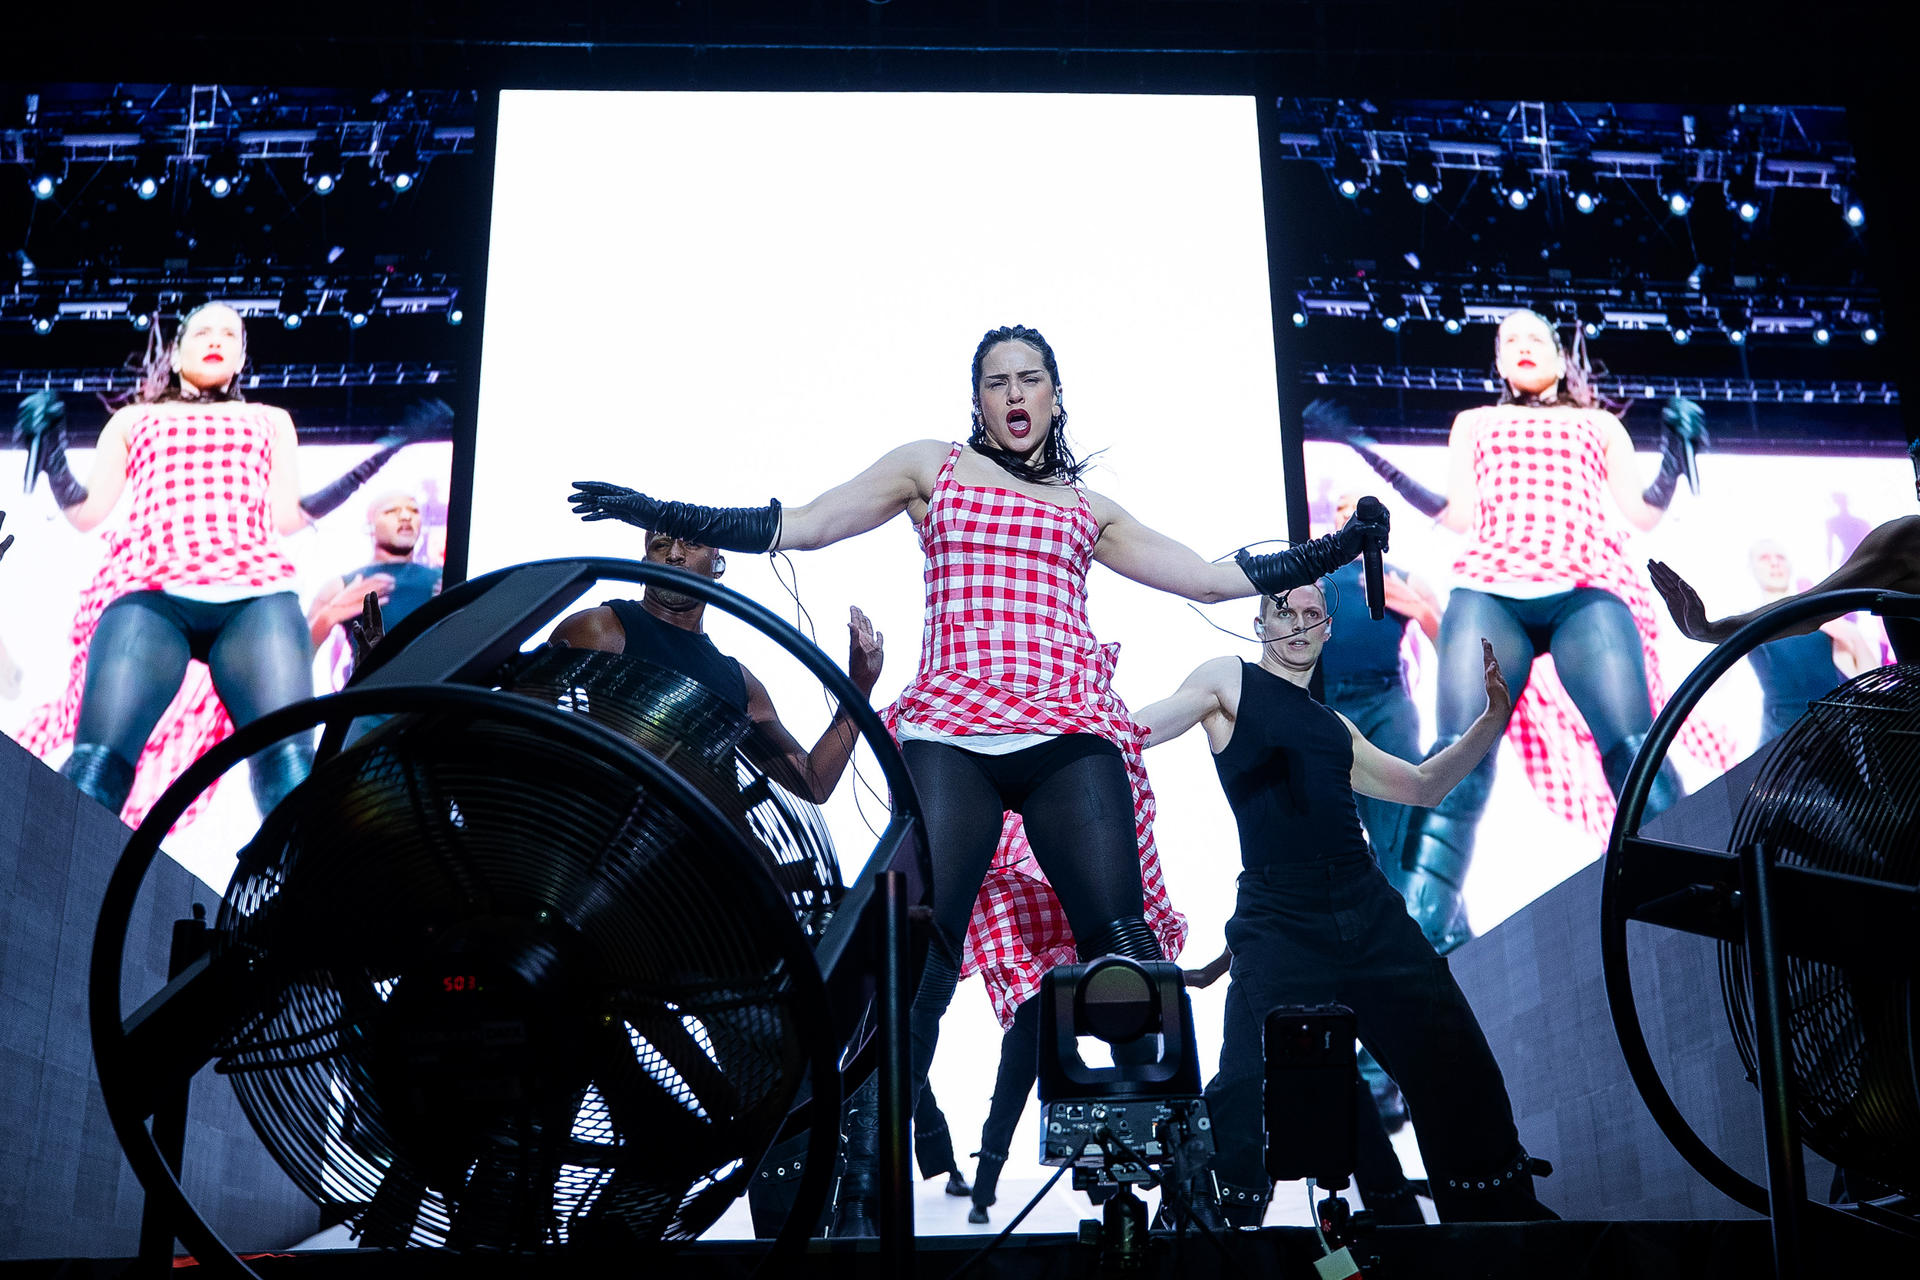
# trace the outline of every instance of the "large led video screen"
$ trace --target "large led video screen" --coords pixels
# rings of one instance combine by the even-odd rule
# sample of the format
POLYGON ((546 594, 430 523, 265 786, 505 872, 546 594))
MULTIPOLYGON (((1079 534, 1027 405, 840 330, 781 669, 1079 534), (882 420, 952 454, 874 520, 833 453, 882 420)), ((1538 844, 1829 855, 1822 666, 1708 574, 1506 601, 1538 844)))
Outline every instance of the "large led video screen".
MULTIPOLYGON (((472 91, 228 85, 5 85, 8 102, 26 107, 27 182, 11 164, 0 224, 7 280, 0 298, 0 470, 10 549, 0 567, 0 728, 137 824, 173 778, 247 715, 340 687, 351 661, 345 626, 367 588, 379 593, 390 621, 437 590, 446 549, 465 275, 464 242, 479 196, 472 91)), ((179 821, 162 847, 210 885, 222 888, 260 819, 249 769, 236 770, 179 821)), ((282 789, 303 771, 295 760, 263 794, 282 789)))
MULTIPOLYGON (((1538 657, 1508 677, 1532 676, 1488 779, 1462 785, 1436 810, 1388 820, 1375 851, 1420 891, 1457 881, 1465 916, 1429 934, 1479 935, 1603 852, 1635 736, 1709 649, 1680 635, 1646 567, 1662 560, 1698 589, 1712 618, 1740 613, 1824 579, 1877 523, 1915 510, 1897 367, 1872 275, 1870 216, 1842 109, 1813 106, 1295 99, 1280 101, 1276 199, 1311 243, 1296 259, 1285 323, 1297 381, 1284 398, 1302 408, 1311 525, 1331 528, 1352 494, 1377 493, 1393 512, 1392 560, 1407 580, 1407 610, 1388 619, 1400 639, 1345 672, 1326 662, 1330 700, 1357 717, 1396 702, 1417 708, 1418 728, 1393 749, 1416 758, 1457 735, 1480 704, 1478 639, 1538 657), (1582 649, 1583 627, 1612 610, 1604 643, 1582 649), (1698 441, 1690 468, 1670 445, 1684 425, 1698 441)), ((1671 756, 1679 792, 1703 788, 1848 676, 1891 659, 1877 622, 1859 615, 1737 667, 1693 716, 1671 756)), ((1366 624, 1340 622, 1354 645, 1366 624)))
MULTIPOLYGON (((665 498, 729 505, 805 502, 906 441, 964 441, 971 426, 970 358, 984 331, 1013 323, 1040 329, 1056 351, 1072 446, 1096 459, 1086 484, 1210 559, 1287 533, 1255 103, 1243 97, 506 92, 501 101, 473 494, 472 573, 545 556, 642 556, 639 529, 576 520, 565 501, 573 480, 609 480, 665 498)), ((787 563, 735 552, 723 583, 814 630, 827 653, 846 662, 848 609, 861 608, 885 636, 885 665, 873 702, 885 706, 913 673, 920 653, 923 558, 910 522, 901 517, 864 536, 790 558, 799 604, 781 581, 787 563)), ((1217 954, 1239 864, 1236 840, 1208 755, 1196 736, 1146 755, 1159 806, 1158 835, 1173 904, 1191 919, 1188 958, 1217 954)), ((1204 658, 1256 649, 1210 623, 1250 636, 1252 599, 1199 609, 1095 567, 1089 588, 1095 634, 1121 646, 1115 686, 1133 709, 1166 695, 1204 658)), ((957 998, 931 1082, 963 1144, 977 1131, 988 1098, 980 1067, 997 1053, 998 1027, 975 983, 957 998)), ((784 722, 809 745, 830 715, 818 683, 746 628, 708 611, 711 636, 765 682, 784 722)), ((825 808, 847 878, 859 873, 883 814, 876 770, 862 752, 862 780, 846 779, 825 808)), ((1202 1040, 1217 1043, 1217 1011, 1205 1006, 1202 1040)), ((1035 1150, 1030 1112, 1015 1149, 1035 1150)))

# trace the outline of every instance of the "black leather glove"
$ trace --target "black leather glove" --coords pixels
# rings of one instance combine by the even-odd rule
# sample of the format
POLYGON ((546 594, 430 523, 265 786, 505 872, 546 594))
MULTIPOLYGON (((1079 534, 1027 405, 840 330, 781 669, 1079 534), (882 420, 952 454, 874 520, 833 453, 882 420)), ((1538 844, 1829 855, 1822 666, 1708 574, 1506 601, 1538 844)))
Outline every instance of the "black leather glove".
POLYGON ((1370 466, 1383 479, 1415 509, 1429 518, 1437 518, 1447 505, 1446 496, 1424 486, 1373 450, 1372 441, 1357 433, 1347 436, 1347 442, 1370 466))
POLYGON ((318 520, 336 509, 369 480, 407 444, 422 440, 449 438, 454 411, 444 402, 436 398, 416 402, 404 410, 398 423, 376 441, 377 451, 337 479, 300 499, 301 508, 311 520, 318 520))
POLYGON ((1279 552, 1252 556, 1245 548, 1235 554, 1235 561, 1260 593, 1273 596, 1312 582, 1330 574, 1361 554, 1369 534, 1378 537, 1381 550, 1386 551, 1390 523, 1387 511, 1376 498, 1366 497, 1357 505, 1354 516, 1340 530, 1279 552))
POLYGON ((1672 397, 1662 409, 1662 457, 1660 469, 1654 481, 1643 491, 1642 498, 1648 505, 1663 509, 1669 506, 1677 486, 1678 477, 1684 472, 1688 479, 1690 490, 1697 495, 1699 486, 1693 455, 1711 446, 1703 409, 1698 403, 1681 397, 1672 397))
MULTIPOLYGON (((14 542, 14 535, 8 534, 4 539, 0 539, 0 559, 4 558, 5 554, 14 542)), ((6 514, 4 510, 0 510, 0 527, 3 527, 6 514)))
POLYGON ((587 521, 617 519, 641 528, 724 550, 763 552, 772 550, 780 534, 782 505, 774 499, 764 508, 721 508, 654 499, 634 490, 604 482, 577 482, 569 500, 576 515, 587 521))
POLYGON ((28 464, 25 479, 25 492, 31 493, 40 473, 47 475, 50 490, 59 506, 65 510, 87 500, 88 491, 74 476, 67 461, 66 408, 60 396, 52 390, 43 390, 23 398, 16 413, 13 437, 27 449, 28 464))

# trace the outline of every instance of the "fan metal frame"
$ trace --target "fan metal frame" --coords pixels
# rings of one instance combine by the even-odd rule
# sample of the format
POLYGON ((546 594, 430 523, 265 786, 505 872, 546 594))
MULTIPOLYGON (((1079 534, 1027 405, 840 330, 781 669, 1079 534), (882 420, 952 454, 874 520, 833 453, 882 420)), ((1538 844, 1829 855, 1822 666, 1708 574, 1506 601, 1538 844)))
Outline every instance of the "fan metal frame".
POLYGON ((810 1031, 807 1057, 814 1096, 807 1163, 793 1208, 762 1266, 803 1246, 826 1200, 837 1143, 842 1049, 861 1026, 868 1000, 901 984, 874 973, 867 960, 892 933, 880 905, 905 913, 875 874, 857 877, 820 946, 810 945, 787 903, 737 828, 710 802, 640 747, 606 726, 523 697, 464 681, 489 675, 537 629, 600 580, 659 583, 720 606, 779 643, 834 694, 876 756, 891 792, 892 815, 867 864, 876 868, 901 863, 921 871, 921 884, 905 886, 918 897, 925 884, 926 851, 917 798, 894 744, 864 696, 825 654, 770 611, 715 583, 661 564, 605 559, 546 560, 496 571, 449 589, 403 620, 343 692, 282 707, 237 731, 190 765, 162 796, 129 839, 110 878, 95 929, 89 972, 89 1021, 100 1087, 111 1123, 137 1179, 200 1263, 233 1280, 259 1280, 192 1205, 149 1124, 214 1056, 222 996, 243 978, 203 954, 129 1016, 120 1001, 126 933, 141 887, 168 830, 205 788, 265 746, 324 725, 320 756, 334 754, 356 718, 460 709, 536 728, 600 752, 638 784, 672 798, 691 829, 738 862, 742 885, 763 885, 768 906, 793 923, 779 940, 793 971, 795 1022, 810 1031), (453 671, 392 673, 373 679, 400 652, 413 659, 429 648, 413 642, 435 629, 469 654, 453 671), (459 611, 501 586, 519 608, 510 625, 487 630, 477 651, 473 627, 460 636, 459 611))
POLYGON ((1611 1017, 1630 1076, 1658 1127, 1688 1163, 1727 1197, 1774 1221, 1776 1257, 1797 1252, 1797 1216, 1809 1211, 1829 1222, 1857 1217, 1908 1234, 1916 1229, 1909 1220, 1864 1203, 1854 1215, 1806 1198, 1788 1055, 1778 1044, 1768 1048, 1767 1014, 1760 1010, 1760 1081, 1767 1138, 1769 1183, 1793 1190, 1792 1203, 1775 1204, 1769 1189, 1726 1164, 1682 1115, 1652 1058, 1635 1005, 1627 947, 1627 923, 1633 920, 1747 945, 1758 1005, 1767 1003, 1765 987, 1778 992, 1780 961, 1786 953, 1842 962, 1882 959, 1897 944, 1907 944, 1920 917, 1920 890, 1774 862, 1771 851, 1753 845, 1732 853, 1648 839, 1637 834, 1654 781, 1687 717, 1716 682, 1751 651, 1793 623, 1863 610, 1895 616, 1920 616, 1920 596, 1865 587, 1804 595, 1775 607, 1721 643, 1689 674, 1655 720, 1623 786, 1603 868, 1600 936, 1602 968, 1611 1017), (1844 902, 1849 926, 1844 932, 1824 925, 1844 902))

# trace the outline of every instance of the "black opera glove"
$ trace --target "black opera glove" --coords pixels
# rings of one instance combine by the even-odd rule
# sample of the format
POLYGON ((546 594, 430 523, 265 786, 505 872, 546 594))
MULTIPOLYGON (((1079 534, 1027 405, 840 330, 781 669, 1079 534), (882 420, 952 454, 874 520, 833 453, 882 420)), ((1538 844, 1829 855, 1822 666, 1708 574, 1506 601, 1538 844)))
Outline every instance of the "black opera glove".
POLYGON ((1375 498, 1362 498, 1352 518, 1340 530, 1275 553, 1254 555, 1243 549, 1235 554, 1235 562, 1261 594, 1276 595, 1329 575, 1361 554, 1370 535, 1378 538, 1381 551, 1386 551, 1390 523, 1387 511, 1375 498))
POLYGON ((340 507, 356 491, 363 486, 407 444, 424 440, 448 438, 453 418, 452 409, 439 399, 424 399, 413 403, 403 410, 399 421, 376 441, 376 452, 330 483, 300 499, 300 507, 310 520, 316 521, 340 507))
POLYGON ((1672 397, 1662 409, 1662 456, 1660 469, 1654 481, 1643 491, 1642 501, 1663 510, 1670 505, 1680 474, 1686 474, 1691 492, 1698 493, 1698 478, 1694 455, 1710 447, 1710 438, 1706 428, 1704 411, 1698 403, 1681 397, 1672 397))
POLYGON ((1361 436, 1351 436, 1347 442, 1375 472, 1379 475, 1417 511, 1430 518, 1437 518, 1448 504, 1446 497, 1423 485, 1374 451, 1369 440, 1361 436))
POLYGON ((782 507, 777 499, 760 508, 722 508, 655 499, 634 490, 604 482, 577 482, 569 500, 576 515, 587 521, 615 519, 652 531, 716 549, 759 553, 773 550, 781 530, 782 507))
POLYGON ((72 473, 67 459, 66 406, 58 393, 48 389, 25 396, 17 408, 13 435, 28 450, 29 466, 25 480, 26 492, 30 493, 40 474, 47 475, 50 492, 63 510, 87 501, 88 491, 72 473))

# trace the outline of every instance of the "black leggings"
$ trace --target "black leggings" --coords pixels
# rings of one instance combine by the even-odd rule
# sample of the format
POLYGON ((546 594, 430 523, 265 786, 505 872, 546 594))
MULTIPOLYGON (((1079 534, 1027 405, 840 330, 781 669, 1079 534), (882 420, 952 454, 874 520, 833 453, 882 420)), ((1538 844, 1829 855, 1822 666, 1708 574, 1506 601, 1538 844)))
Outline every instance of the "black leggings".
POLYGON ((1452 591, 1439 638, 1438 732, 1443 740, 1464 734, 1485 708, 1481 637, 1490 641, 1516 703, 1525 689, 1534 658, 1544 650, 1554 656, 1556 672, 1587 724, 1603 758, 1629 736, 1646 734, 1652 719, 1640 634, 1628 605, 1609 592, 1589 587, 1537 599, 1514 599, 1462 588, 1452 591))
POLYGON ((1005 811, 1020 812, 1036 859, 1060 901, 1076 938, 1084 938, 1116 919, 1142 915, 1143 902, 1132 794, 1119 748, 1098 735, 1077 734, 1058 737, 1042 745, 1000 755, 984 755, 947 744, 909 739, 901 751, 922 805, 932 862, 934 921, 958 954, 977 896, 998 845, 1005 811))
MULTIPOLYGON (((1003 755, 985 755, 942 743, 908 739, 901 755, 913 779, 926 823, 934 883, 933 919, 958 957, 979 890, 996 851, 1006 811, 1022 813, 1027 838, 1081 945, 1113 936, 1110 926, 1120 920, 1142 921, 1143 898, 1132 794, 1118 746, 1095 735, 1074 734, 1003 755)), ((924 1084, 937 1042, 939 1021, 956 992, 958 968, 936 948, 931 950, 910 1014, 915 1095, 924 1084)), ((1157 945, 1132 959, 1160 960, 1157 945)))
MULTIPOLYGON (((297 598, 288 591, 227 603, 211 603, 170 596, 160 591, 140 591, 116 599, 101 613, 90 647, 75 746, 104 747, 129 765, 136 763, 159 719, 178 691, 191 658, 207 663, 215 690, 236 726, 244 726, 269 712, 313 696, 311 638, 297 598)), ((266 809, 302 778, 312 762, 311 743, 296 739, 271 750, 278 753, 270 768, 254 762, 254 794, 266 809)))

